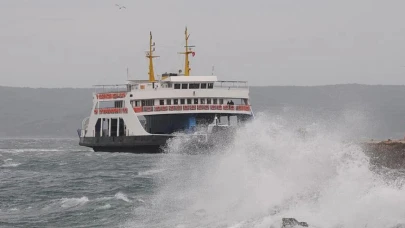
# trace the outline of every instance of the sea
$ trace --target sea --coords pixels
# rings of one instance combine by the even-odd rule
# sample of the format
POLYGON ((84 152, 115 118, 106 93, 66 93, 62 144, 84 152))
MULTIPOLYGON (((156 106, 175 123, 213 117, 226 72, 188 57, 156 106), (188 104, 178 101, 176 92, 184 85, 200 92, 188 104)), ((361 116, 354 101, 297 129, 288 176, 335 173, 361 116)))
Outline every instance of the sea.
POLYGON ((164 154, 141 154, 94 152, 90 149, 78 145, 79 138, 9 138, 0 140, 0 227, 59 227, 80 228, 84 227, 163 228, 211 227, 218 228, 243 228, 247 227, 268 228, 281 228, 282 218, 294 218, 298 221, 307 223, 309 227, 340 228, 393 228, 405 227, 405 170, 371 166, 368 159, 356 141, 351 140, 363 123, 351 114, 345 121, 333 123, 327 121, 305 120, 266 115, 258 113, 254 120, 239 128, 235 135, 232 143, 216 150, 190 154, 177 152, 188 142, 178 139, 170 140, 164 154))

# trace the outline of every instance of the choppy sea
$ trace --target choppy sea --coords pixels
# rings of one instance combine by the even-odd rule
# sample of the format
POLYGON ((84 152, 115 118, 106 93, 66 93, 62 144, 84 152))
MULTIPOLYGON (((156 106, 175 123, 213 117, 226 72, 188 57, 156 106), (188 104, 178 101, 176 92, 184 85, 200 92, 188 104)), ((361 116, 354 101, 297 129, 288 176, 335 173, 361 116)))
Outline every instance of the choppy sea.
POLYGON ((344 127, 332 127, 326 123, 298 123, 278 117, 258 116, 253 122, 239 129, 232 144, 219 151, 212 151, 208 154, 190 155, 176 153, 186 142, 175 140, 169 142, 167 153, 158 155, 94 152, 88 148, 78 146, 78 139, 0 139, 0 227, 175 227, 179 228, 194 227, 229 227, 236 228, 251 227, 276 228, 281 227, 281 218, 292 217, 308 223, 309 227, 352 228, 382 228, 405 227, 405 171, 370 166, 368 159, 359 146, 347 139, 354 125, 349 123, 344 127), (306 127, 307 133, 304 137, 296 131, 297 125, 306 127))

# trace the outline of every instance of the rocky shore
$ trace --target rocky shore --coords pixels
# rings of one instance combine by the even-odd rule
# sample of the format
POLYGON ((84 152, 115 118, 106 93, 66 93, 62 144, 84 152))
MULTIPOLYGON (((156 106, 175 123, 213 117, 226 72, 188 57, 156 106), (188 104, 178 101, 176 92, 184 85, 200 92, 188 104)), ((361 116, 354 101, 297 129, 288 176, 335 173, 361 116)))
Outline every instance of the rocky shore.
POLYGON ((387 140, 383 141, 375 140, 371 140, 363 143, 362 142, 362 146, 365 152, 370 158, 370 163, 374 165, 381 166, 394 169, 405 169, 405 140, 387 140))

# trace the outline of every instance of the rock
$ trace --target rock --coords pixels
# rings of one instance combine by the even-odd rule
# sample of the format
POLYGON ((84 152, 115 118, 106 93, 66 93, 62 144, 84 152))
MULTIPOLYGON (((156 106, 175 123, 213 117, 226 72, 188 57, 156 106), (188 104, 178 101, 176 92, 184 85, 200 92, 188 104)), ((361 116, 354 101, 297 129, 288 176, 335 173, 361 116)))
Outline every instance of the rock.
POLYGON ((280 228, 292 228, 298 226, 304 227, 308 227, 308 224, 305 222, 300 222, 298 221, 294 218, 282 218, 282 227, 280 228))

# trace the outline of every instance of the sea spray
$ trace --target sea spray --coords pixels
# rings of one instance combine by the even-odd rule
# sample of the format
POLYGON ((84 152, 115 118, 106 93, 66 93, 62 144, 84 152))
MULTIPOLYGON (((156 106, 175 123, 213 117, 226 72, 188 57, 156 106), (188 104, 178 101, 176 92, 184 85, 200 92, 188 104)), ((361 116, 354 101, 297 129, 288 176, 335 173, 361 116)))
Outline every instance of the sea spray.
MULTIPOLYGON (((220 151, 210 151, 210 155, 177 155, 175 150, 168 150, 169 154, 163 157, 157 168, 166 170, 156 181, 160 189, 152 200, 152 208, 140 213, 145 213, 142 223, 133 224, 129 227, 221 227, 278 227, 281 217, 294 217, 301 221, 305 221, 314 227, 392 227, 405 222, 405 185, 385 181, 386 176, 372 171, 367 158, 359 146, 349 140, 353 137, 351 126, 357 132, 361 131, 361 115, 356 116, 347 114, 336 122, 318 121, 301 121, 275 116, 270 117, 265 114, 259 114, 255 120, 238 130, 232 144, 220 151), (307 134, 301 134, 297 128, 305 128, 307 134)), ((177 148, 184 143, 179 139, 171 142, 177 148)))

